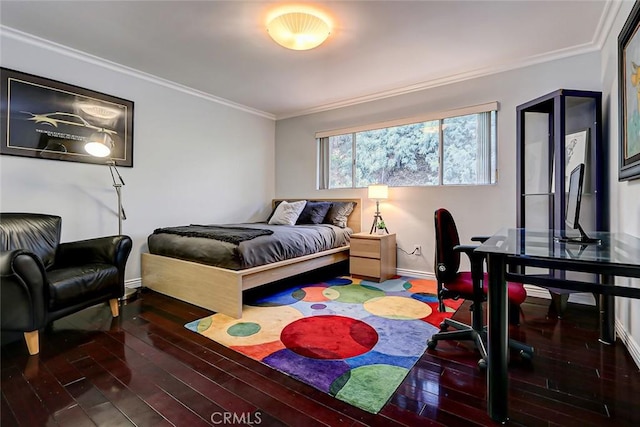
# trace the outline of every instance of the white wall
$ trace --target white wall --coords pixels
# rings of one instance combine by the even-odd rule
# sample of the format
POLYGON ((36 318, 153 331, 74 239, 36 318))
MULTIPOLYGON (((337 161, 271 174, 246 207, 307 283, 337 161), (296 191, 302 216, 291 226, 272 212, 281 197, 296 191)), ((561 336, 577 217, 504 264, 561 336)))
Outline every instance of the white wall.
MULTIPOLYGON (((140 253, 146 251, 146 237, 157 227, 194 223, 220 223, 262 219, 267 216, 274 193, 274 146, 275 124, 273 120, 205 99, 123 70, 73 53, 25 38, 1 34, 1 66, 84 87, 134 101, 134 168, 119 168, 126 184, 123 188, 123 204, 128 218, 123 225, 123 233, 133 237, 133 249, 127 265, 126 277, 130 282, 140 278, 140 253)), ((0 209, 5 212, 40 212, 60 215, 63 219, 62 241, 68 241, 117 234, 118 226, 115 192, 107 166, 2 155, 0 159, 0 209)))
MULTIPOLYGON (((640 180, 618 182, 619 130, 618 85, 617 38, 634 3, 630 2, 623 2, 610 33, 605 42, 602 52, 602 81, 604 120, 606 132, 610 146, 609 152, 610 208, 611 230, 615 232, 624 232, 640 238, 640 180)), ((621 334, 622 339, 628 341, 628 347, 637 362, 640 366, 640 300, 621 298, 616 298, 616 309, 617 329, 621 334)), ((640 287, 640 280, 617 278, 617 282, 626 286, 640 287)))
POLYGON ((276 197, 363 197, 363 227, 369 230, 375 209, 375 203, 366 199, 366 189, 316 191, 316 174, 317 150, 314 135, 316 131, 328 130, 481 104, 492 101, 499 101, 498 128, 498 181, 496 185, 482 186, 404 187, 390 189, 390 199, 380 206, 388 229, 397 234, 398 245, 409 252, 415 243, 421 245, 424 253, 419 257, 398 253, 398 269, 433 274, 434 244, 433 212, 441 206, 450 210, 456 220, 462 242, 474 235, 492 234, 501 227, 516 226, 516 166, 516 106, 560 88, 591 90, 600 90, 600 56, 597 51, 472 80, 330 111, 278 121, 276 125, 276 197))

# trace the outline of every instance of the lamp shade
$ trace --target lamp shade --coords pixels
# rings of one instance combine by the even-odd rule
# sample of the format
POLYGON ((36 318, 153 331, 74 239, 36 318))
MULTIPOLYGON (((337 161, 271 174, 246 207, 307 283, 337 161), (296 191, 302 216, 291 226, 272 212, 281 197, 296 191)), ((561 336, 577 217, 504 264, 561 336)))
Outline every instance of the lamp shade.
POLYGON ((315 48, 324 42, 328 37, 330 33, 330 28, 328 23, 323 19, 313 14, 305 12, 289 12, 277 16, 267 23, 267 30, 272 39, 277 43, 286 48, 294 50, 307 50, 315 48))
POLYGON ((97 157, 105 157, 109 156, 114 145, 113 140, 109 134, 102 132, 96 132, 91 135, 89 139, 85 145, 85 151, 91 155, 97 157))
POLYGON ((388 198, 388 186, 381 184, 376 184, 368 186, 368 198, 370 199, 383 200, 388 198))

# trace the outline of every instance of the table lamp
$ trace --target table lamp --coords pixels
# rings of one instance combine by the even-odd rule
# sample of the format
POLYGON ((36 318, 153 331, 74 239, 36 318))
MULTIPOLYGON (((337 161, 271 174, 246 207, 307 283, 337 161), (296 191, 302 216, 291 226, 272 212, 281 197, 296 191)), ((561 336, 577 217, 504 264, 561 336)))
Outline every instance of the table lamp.
POLYGON ((379 223, 383 225, 382 230, 383 228, 388 235, 389 233, 380 212, 379 205, 379 200, 386 200, 388 197, 388 186, 383 184, 368 185, 368 198, 376 201, 376 210, 370 232, 370 234, 374 234, 374 232, 379 223))

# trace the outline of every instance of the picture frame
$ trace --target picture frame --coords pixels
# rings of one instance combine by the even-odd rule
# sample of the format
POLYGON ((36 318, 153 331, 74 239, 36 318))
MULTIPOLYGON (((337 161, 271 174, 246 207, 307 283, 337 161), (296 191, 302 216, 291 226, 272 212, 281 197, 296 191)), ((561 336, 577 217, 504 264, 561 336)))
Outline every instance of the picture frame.
POLYGON ((618 37, 618 75, 619 97, 619 169, 618 180, 623 181, 636 179, 640 178, 640 34, 639 30, 640 16, 640 1, 636 1, 618 37))
POLYGON ((100 164, 115 162, 116 166, 133 167, 133 102, 128 100, 69 84, 2 67, 0 67, 0 119, 2 123, 0 134, 0 154, 54 160, 100 164), (111 152, 105 157, 95 157, 85 150, 86 142, 98 140, 111 146, 111 152))
MULTIPOLYGON (((565 135, 565 184, 564 188, 566 193, 569 188, 570 176, 571 172, 579 163, 585 163, 585 175, 583 187, 584 191, 588 192, 590 188, 590 170, 589 133, 589 129, 585 129, 580 131, 565 135)), ((555 158, 554 156, 552 167, 551 177, 552 177, 550 192, 555 193, 555 158)))
POLYGON ((583 186, 583 190, 588 193, 589 189, 589 181, 588 177, 590 176, 589 167, 590 167, 588 159, 589 159, 589 129, 565 135, 565 190, 568 192, 571 172, 581 163, 585 164, 585 180, 583 186))

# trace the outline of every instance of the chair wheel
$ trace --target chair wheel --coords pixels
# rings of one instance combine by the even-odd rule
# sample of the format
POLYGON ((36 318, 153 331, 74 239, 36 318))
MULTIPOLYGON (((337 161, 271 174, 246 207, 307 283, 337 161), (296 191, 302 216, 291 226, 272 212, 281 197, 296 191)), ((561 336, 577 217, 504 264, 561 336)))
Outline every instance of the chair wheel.
POLYGON ((478 367, 483 370, 485 370, 487 367, 487 363, 485 359, 480 359, 478 362, 478 367))
POLYGON ((447 323, 443 321, 439 326, 441 332, 446 332, 448 330, 448 326, 447 323))
POLYGON ((427 342, 427 348, 430 349, 435 349, 437 344, 437 341, 432 339, 429 339, 427 342))

